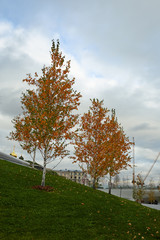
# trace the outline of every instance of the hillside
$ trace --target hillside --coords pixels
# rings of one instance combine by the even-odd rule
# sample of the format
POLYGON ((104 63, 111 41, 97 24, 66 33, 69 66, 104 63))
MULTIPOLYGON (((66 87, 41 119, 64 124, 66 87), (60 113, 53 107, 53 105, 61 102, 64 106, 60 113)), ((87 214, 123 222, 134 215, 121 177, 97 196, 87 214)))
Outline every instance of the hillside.
POLYGON ((52 186, 54 190, 50 192, 34 189, 32 187, 40 184, 42 172, 21 166, 2 160, 0 160, 0 198, 1 202, 0 209, 0 224, 1 228, 0 235, 0 239, 14 240, 21 239, 35 239, 73 240, 119 240, 143 239, 147 240, 160 239, 160 211, 147 208, 136 203, 110 195, 100 191, 74 183, 59 176, 47 174, 46 179, 46 185, 52 186))

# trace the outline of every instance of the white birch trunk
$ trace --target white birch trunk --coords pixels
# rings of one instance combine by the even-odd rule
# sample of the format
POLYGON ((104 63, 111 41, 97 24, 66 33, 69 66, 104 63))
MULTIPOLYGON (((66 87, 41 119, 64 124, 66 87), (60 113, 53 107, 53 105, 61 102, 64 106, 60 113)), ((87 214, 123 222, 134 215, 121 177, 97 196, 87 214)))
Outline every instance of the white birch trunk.
POLYGON ((45 186, 45 182, 46 172, 46 167, 47 163, 46 154, 45 152, 44 161, 43 172, 42 177, 41 186, 45 186))
POLYGON ((35 164, 36 152, 36 148, 35 146, 33 158, 32 168, 34 168, 35 164))

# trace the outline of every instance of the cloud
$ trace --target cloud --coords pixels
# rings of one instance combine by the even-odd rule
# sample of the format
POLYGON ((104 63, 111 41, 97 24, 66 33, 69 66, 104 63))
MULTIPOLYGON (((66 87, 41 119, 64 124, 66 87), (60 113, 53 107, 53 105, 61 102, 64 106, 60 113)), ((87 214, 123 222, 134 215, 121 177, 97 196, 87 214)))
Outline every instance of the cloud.
POLYGON ((154 125, 153 127, 148 123, 145 122, 145 123, 140 124, 132 128, 133 131, 146 131, 155 129, 154 125))
POLYGON ((33 28, 28 29, 28 30, 21 27, 17 27, 13 26, 10 22, 1 21, 3 22, 0 22, 0 46, 1 58, 7 55, 16 60, 21 58, 22 57, 26 56, 34 61, 38 63, 43 64, 47 63, 49 59, 49 49, 51 44, 51 40, 33 27, 33 28))
POLYGON ((8 89, 1 89, 0 92, 0 113, 11 117, 15 116, 21 113, 22 112, 21 108, 20 99, 21 93, 20 89, 19 91, 12 90, 14 89, 6 88, 8 89))

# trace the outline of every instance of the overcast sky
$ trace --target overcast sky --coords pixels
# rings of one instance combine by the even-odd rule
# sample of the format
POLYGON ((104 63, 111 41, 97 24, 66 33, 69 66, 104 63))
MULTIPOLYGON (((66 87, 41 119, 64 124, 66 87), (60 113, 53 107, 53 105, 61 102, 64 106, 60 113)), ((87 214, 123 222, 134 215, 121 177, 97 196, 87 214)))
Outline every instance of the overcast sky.
MULTIPOLYGON (((17 146, 19 145, 9 141, 6 138, 12 129, 11 119, 21 112, 20 99, 21 93, 28 87, 22 81, 28 72, 32 74, 36 71, 40 73, 41 68, 45 65, 50 65, 50 48, 52 39, 60 39, 60 47, 67 60, 71 59, 71 75, 76 78, 75 89, 81 92, 82 96, 80 109, 81 113, 86 112, 90 103, 90 98, 104 99, 105 106, 109 109, 115 108, 119 121, 124 128, 125 132, 131 141, 134 136, 136 145, 135 150, 136 174, 140 173, 144 176, 150 168, 160 149, 160 37, 160 1, 158 0, 84 0, 79 1, 71 0, 47 0, 43 1, 39 0, 13 0, 0 0, 0 152, 11 153, 15 144, 17 155, 24 155, 26 159, 30 157, 17 146)), ((160 158, 153 169, 148 179, 149 181, 153 176, 155 181, 159 181, 160 163, 160 158)), ((78 165, 73 165, 70 160, 66 159, 57 167, 61 169, 75 169, 78 165)), ((130 179, 132 170, 124 173, 130 179)))

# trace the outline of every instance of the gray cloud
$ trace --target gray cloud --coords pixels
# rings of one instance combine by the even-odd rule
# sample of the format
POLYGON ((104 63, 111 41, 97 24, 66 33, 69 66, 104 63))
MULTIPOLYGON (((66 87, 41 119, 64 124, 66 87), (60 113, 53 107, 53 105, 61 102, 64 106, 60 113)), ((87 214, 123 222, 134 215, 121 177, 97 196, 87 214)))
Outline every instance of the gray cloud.
POLYGON ((20 90, 18 91, 16 91, 12 89, 8 88, 9 89, 4 89, 0 90, 0 113, 11 117, 15 116, 21 113, 22 112, 21 108, 20 99, 21 94, 20 90))
POLYGON ((133 131, 145 131, 148 130, 146 131, 150 130, 154 130, 155 128, 156 127, 152 127, 149 123, 143 122, 145 123, 140 124, 136 126, 131 129, 133 131))

